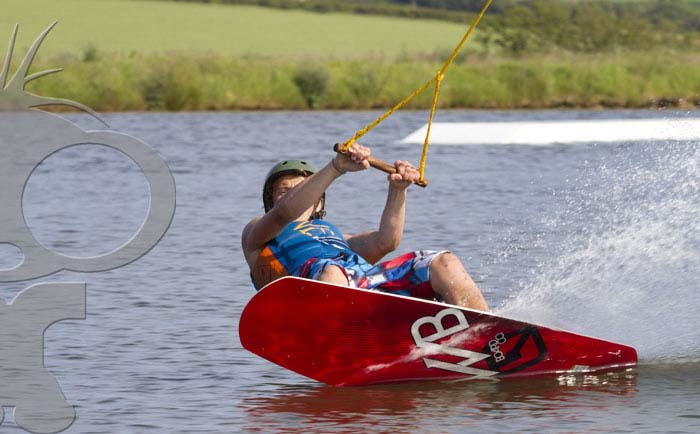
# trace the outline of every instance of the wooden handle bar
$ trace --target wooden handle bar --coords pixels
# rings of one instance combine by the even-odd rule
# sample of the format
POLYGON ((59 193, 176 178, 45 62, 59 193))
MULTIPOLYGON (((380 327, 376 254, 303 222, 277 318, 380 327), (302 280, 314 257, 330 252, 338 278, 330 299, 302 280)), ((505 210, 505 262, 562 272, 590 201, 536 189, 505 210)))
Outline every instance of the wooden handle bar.
MULTIPOLYGON (((368 159, 370 166, 374 168, 382 171, 386 173, 391 174, 397 173, 396 167, 392 164, 380 159, 370 156, 368 159)), ((428 184, 428 179, 418 180, 413 183, 421 187, 426 187, 428 184)), ((341 144, 338 143, 334 145, 334 151, 341 154, 346 154, 346 152, 343 152, 341 148, 341 144)))

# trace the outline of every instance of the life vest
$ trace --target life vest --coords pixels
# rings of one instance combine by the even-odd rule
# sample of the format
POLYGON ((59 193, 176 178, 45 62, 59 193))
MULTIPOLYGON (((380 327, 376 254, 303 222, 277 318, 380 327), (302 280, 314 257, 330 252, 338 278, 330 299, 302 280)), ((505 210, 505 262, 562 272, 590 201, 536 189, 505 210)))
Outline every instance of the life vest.
POLYGON ((298 275, 300 269, 310 258, 335 258, 343 254, 354 254, 345 240, 341 231, 335 226, 323 220, 314 219, 309 221, 289 223, 278 236, 268 242, 262 250, 251 272, 251 276, 253 283, 258 290, 267 284, 282 277, 290 275, 298 275))

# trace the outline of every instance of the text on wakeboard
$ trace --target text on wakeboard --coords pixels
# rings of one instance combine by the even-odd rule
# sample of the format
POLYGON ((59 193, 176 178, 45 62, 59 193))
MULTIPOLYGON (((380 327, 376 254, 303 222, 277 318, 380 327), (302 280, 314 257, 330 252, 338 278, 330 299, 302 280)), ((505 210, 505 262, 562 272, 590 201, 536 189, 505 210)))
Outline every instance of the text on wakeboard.
POLYGON ((448 362, 427 357, 422 357, 427 368, 436 368, 474 376, 470 379, 491 377, 499 372, 475 368, 471 366, 490 357, 490 355, 450 346, 451 341, 460 342, 455 337, 460 333, 468 329, 469 325, 465 316, 460 310, 453 308, 448 308, 439 312, 434 316, 428 316, 420 318, 411 325, 411 333, 416 346, 422 349, 426 354, 431 356, 443 354, 462 358, 463 360, 457 363, 448 362), (423 336, 420 328, 425 325, 430 325, 435 329, 434 333, 423 336), (443 320, 452 316, 458 323, 445 329, 443 320), (451 337, 441 343, 435 342, 447 337, 451 337))

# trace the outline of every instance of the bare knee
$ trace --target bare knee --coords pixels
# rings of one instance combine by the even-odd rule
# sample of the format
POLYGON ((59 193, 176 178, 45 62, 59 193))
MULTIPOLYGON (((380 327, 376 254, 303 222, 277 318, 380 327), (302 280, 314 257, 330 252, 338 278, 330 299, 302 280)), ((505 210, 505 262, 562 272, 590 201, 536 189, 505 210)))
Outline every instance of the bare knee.
POLYGON ((430 270, 431 274, 433 273, 437 273, 441 274, 447 272, 464 271, 464 268, 460 260, 457 256, 450 252, 445 252, 437 256, 431 261, 430 270))
POLYGON ((327 265, 319 277, 319 280, 325 282, 340 285, 348 286, 349 284, 347 277, 345 273, 339 266, 333 265, 327 265))
POLYGON ((488 312, 488 306, 478 287, 466 271, 459 258, 453 254, 448 252, 439 255, 432 260, 430 268, 430 282, 435 292, 447 303, 488 312))

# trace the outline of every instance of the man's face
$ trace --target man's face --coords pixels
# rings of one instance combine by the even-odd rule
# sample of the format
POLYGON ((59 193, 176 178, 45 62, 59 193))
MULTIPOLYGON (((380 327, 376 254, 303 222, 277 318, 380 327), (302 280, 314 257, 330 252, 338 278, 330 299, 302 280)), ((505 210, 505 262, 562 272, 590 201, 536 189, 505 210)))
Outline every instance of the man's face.
POLYGON ((273 185, 272 194, 273 205, 277 203, 281 198, 285 194, 294 187, 303 181, 306 177, 299 175, 285 175, 276 180, 273 185))

